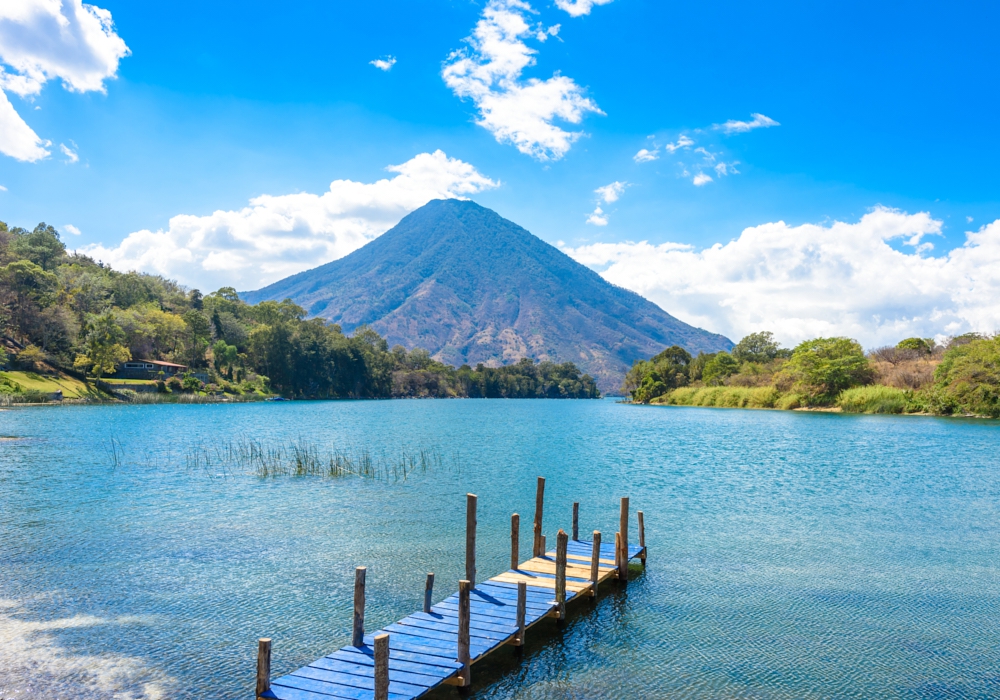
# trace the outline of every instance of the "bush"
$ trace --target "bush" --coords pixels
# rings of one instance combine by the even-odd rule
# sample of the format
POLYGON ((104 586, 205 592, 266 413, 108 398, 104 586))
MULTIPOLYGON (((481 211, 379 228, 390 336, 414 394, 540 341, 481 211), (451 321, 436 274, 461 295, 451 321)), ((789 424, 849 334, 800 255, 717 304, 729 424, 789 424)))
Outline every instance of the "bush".
POLYGON ((165 383, 166 388, 171 392, 176 393, 183 391, 183 385, 181 379, 175 376, 171 376, 165 383))
POLYGON ((672 405, 742 408, 774 408, 781 395, 779 391, 772 387, 758 387, 754 388, 736 387, 688 387, 676 389, 657 401, 657 403, 672 405))
POLYGON ((911 392, 888 386, 875 385, 847 389, 838 396, 837 404, 843 411, 851 413, 889 414, 899 414, 909 411, 911 402, 910 398, 911 392))
POLYGON ((158 380, 156 383, 157 393, 167 393, 167 388, 166 383, 162 380, 158 380))
POLYGON ((981 338, 949 347, 935 373, 935 385, 931 402, 936 412, 947 413, 959 412, 992 417, 1000 417, 1000 337, 990 339, 981 338))
POLYGON ((842 337, 820 338, 803 342, 794 349, 784 371, 790 377, 819 398, 831 399, 844 390, 856 386, 872 383, 875 373, 859 344, 854 340, 842 337))
POLYGON ((204 385, 198 378, 189 373, 185 375, 181 382, 182 389, 186 392, 194 392, 201 391, 204 385))
POLYGON ((720 352, 706 363, 702 372, 702 378, 705 383, 709 385, 719 385, 723 383, 725 379, 734 374, 739 370, 739 364, 733 356, 726 352, 720 352))

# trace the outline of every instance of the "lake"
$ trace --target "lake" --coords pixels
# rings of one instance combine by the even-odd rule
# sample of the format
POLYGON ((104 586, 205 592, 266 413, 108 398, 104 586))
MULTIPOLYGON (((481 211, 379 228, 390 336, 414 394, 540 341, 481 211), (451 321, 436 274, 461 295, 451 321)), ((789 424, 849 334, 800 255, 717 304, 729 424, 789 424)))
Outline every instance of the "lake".
MULTIPOLYGON (((0 411, 0 440, 0 698, 251 698, 258 636, 274 638, 273 675, 283 674, 349 642, 354 566, 368 565, 367 628, 379 628, 420 608, 426 572, 437 573, 436 600, 452 593, 464 574, 465 493, 479 495, 479 574, 483 579, 507 568, 510 516, 522 514, 522 553, 529 553, 536 476, 546 476, 545 532, 551 545, 559 528, 570 529, 572 501, 581 503, 581 534, 598 529, 613 541, 620 496, 631 496, 632 509, 645 511, 648 569, 634 566, 628 587, 609 584, 596 604, 576 603, 563 630, 548 621, 530 631, 523 659, 503 648, 473 668, 473 697, 494 699, 705 698, 1000 698, 1000 423, 975 420, 632 406, 600 401, 429 400, 366 402, 303 402, 212 405, 33 407, 0 411), (431 463, 400 478, 261 476, 218 457, 248 442, 274 449, 293 445, 362 456, 384 466, 424 453, 431 463)), ((454 688, 433 697, 458 697, 454 688)))

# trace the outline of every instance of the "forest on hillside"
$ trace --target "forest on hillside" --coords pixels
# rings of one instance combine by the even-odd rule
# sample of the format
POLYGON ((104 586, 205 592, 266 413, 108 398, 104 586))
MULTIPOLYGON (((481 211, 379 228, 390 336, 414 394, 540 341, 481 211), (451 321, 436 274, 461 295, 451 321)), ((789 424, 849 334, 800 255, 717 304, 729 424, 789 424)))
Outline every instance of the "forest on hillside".
MULTIPOLYGON (((229 286, 206 295, 155 275, 116 271, 81 254, 69 252, 56 229, 43 223, 30 231, 0 223, 0 368, 38 373, 69 372, 99 380, 130 359, 161 360, 187 366, 187 374, 156 383, 160 393, 247 396, 275 394, 304 398, 468 397, 507 398, 593 398, 600 396, 593 379, 570 363, 535 362, 529 359, 504 367, 450 367, 433 360, 425 350, 393 347, 371 328, 362 327, 347 336, 338 325, 307 318, 304 309, 287 300, 246 304, 229 286)), ((17 393, 20 385, 13 378, 0 375, 0 393, 17 393)))
POLYGON ((731 351, 693 356, 675 345, 647 360, 635 362, 621 389, 636 403, 789 409, 804 408, 836 409, 859 413, 920 413, 1000 417, 1000 336, 970 333, 950 338, 944 343, 915 337, 865 352, 857 341, 845 337, 817 338, 805 341, 791 349, 780 347, 770 331, 748 334, 731 351))

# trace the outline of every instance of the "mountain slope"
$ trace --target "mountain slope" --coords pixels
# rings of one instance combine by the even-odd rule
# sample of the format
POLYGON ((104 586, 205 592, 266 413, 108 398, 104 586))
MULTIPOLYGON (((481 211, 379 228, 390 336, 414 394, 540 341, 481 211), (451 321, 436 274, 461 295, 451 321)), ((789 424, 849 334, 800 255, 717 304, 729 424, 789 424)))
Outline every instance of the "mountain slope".
POLYGON ((541 360, 572 361, 596 378, 602 391, 617 391, 624 375, 635 359, 650 357, 670 345, 679 344, 693 353, 729 349, 733 344, 724 337, 685 324, 637 294, 612 285, 593 271, 496 213, 469 201, 435 200, 407 216, 393 229, 346 257, 242 295, 248 303, 289 298, 312 314, 339 323, 347 333, 362 324, 370 324, 392 344, 427 348, 435 358, 452 365, 505 364, 526 356, 541 360))

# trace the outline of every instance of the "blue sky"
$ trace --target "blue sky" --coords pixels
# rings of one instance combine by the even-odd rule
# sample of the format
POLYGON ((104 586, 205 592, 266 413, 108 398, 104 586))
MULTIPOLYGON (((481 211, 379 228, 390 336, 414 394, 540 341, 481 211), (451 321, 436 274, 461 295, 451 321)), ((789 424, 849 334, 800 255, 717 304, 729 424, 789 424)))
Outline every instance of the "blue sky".
MULTIPOLYGON (((1000 324, 994 310, 966 311, 947 287, 963 284, 993 290, 978 272, 992 252, 960 265, 943 257, 1000 217, 995 164, 1000 153, 996 123, 1000 50, 994 36, 999 11, 988 3, 740 3, 682 4, 641 0, 531 2, 446 0, 370 3, 141 3, 100 0, 97 11, 70 0, 19 0, 0 12, 0 56, 7 69, 0 87, 46 157, 0 157, 0 220, 27 227, 43 220, 63 230, 69 243, 120 266, 160 272, 193 286, 250 288, 347 253, 386 229, 422 198, 448 193, 472 197, 683 318, 733 335, 769 323, 790 341, 813 332, 851 332, 872 342, 902 331, 942 334, 1000 324), (751 311, 738 309, 743 287, 721 297, 670 281, 695 263, 720 286, 737 273, 708 263, 702 251, 744 239, 746 229, 785 221, 785 238, 768 244, 788 255, 811 231, 827 242, 840 221, 871 237, 875 249, 857 248, 857 256, 880 259, 888 277, 934 268, 938 287, 914 290, 921 303, 895 298, 902 292, 865 288, 857 303, 835 308, 843 289, 873 276, 867 268, 831 281, 828 268, 811 266, 799 280, 791 263, 743 275, 749 288, 806 289, 809 304, 826 312, 787 308, 762 295, 751 311), (253 198, 327 193, 336 179, 357 184, 337 189, 338 220, 316 225, 315 216, 331 216, 329 202, 277 199, 278 216, 305 221, 276 236, 267 211, 252 225, 239 215, 253 198), (529 28, 490 47, 476 26, 491 32, 514 20, 529 28), (887 237, 873 224, 882 207, 896 210, 901 230, 887 237), (397 176, 385 169, 440 150, 443 156, 408 172, 397 176), (636 246, 660 246, 662 268, 636 272, 652 251, 636 246), (105 10, 113 20, 99 35, 85 29, 105 10), (405 176, 375 198, 364 185, 405 176), (72 20, 53 34, 59 17, 81 19, 78 37, 72 20), (698 258, 670 260, 674 248, 698 258), (636 162, 642 148, 658 159, 636 162), (371 64, 394 58, 389 71, 371 64)), ((0 119, 0 148, 14 137, 9 115, 0 119)), ((753 267, 750 256, 728 263, 753 267)))

